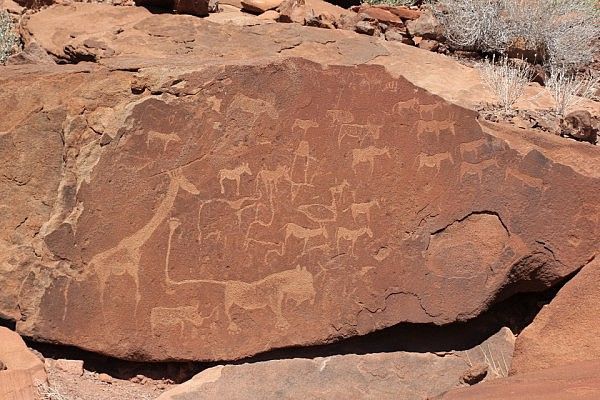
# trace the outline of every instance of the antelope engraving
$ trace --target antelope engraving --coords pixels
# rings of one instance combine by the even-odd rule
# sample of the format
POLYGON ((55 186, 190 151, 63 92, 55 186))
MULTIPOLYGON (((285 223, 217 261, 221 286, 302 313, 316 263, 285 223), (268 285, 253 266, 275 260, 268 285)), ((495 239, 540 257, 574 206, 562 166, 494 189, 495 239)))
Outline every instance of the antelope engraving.
POLYGON ((459 179, 461 183, 466 175, 476 175, 480 184, 482 181, 482 175, 484 170, 491 167, 499 167, 498 163, 496 159, 491 159, 487 160, 484 160, 478 163, 461 162, 459 170, 459 179))
POLYGON ((417 138, 422 141, 421 135, 425 133, 434 133, 436 136, 436 138, 439 142, 439 136, 442 130, 447 130, 454 136, 456 135, 455 128, 455 121, 447 121, 427 120, 419 119, 416 123, 417 138))
POLYGON ((455 164, 452 156, 450 152, 445 152, 431 155, 424 153, 420 153, 417 158, 418 162, 418 170, 420 170, 424 167, 435 168, 439 174, 442 163, 447 160, 452 164, 455 164))
POLYGON ((485 138, 482 138, 471 142, 461 143, 459 146, 460 153, 462 158, 464 158, 466 153, 467 154, 472 154, 475 156, 473 157, 478 157, 480 148, 484 146, 487 142, 485 138))
POLYGON ((507 180, 510 176, 519 181, 523 184, 530 187, 539 189, 543 189, 543 180, 538 178, 532 177, 521 172, 511 167, 507 167, 505 174, 505 180, 507 180))
POLYGON ((317 159, 310 155, 310 150, 308 141, 300 141, 298 146, 294 153, 294 157, 292 163, 292 170, 295 165, 298 158, 305 158, 304 175, 304 183, 307 183, 308 179, 308 171, 310 164, 310 160, 316 161, 317 159))
POLYGON ((331 125, 348 124, 354 122, 354 116, 350 111, 346 110, 333 109, 333 110, 326 110, 326 116, 331 119, 331 125))
POLYGON ((406 111, 415 111, 413 112, 419 111, 419 103, 417 99, 415 98, 411 98, 411 99, 404 101, 400 101, 394 104, 392 108, 392 112, 398 115, 402 115, 406 111))
POLYGON ((338 138, 338 147, 346 136, 351 137, 357 139, 361 142, 369 137, 373 140, 379 139, 381 127, 380 125, 376 125, 348 124, 342 124, 339 131, 338 138))
MULTIPOLYGON (((365 215, 368 224, 370 225, 370 211, 373 206, 380 207, 378 200, 370 200, 372 201, 362 203, 358 203, 352 204, 349 208, 351 211, 352 216, 355 223, 357 222, 356 220, 359 215, 365 215)), ((345 211, 348 209, 344 210, 345 211)))
POLYGON ((342 200, 344 189, 348 188, 351 186, 345 178, 340 184, 330 187, 330 191, 333 197, 334 196, 338 196, 337 199, 338 202, 341 202, 342 200))
POLYGON ((277 187, 279 183, 283 180, 290 181, 290 168, 287 166, 278 165, 275 170, 268 170, 264 169, 260 171, 257 175, 257 180, 256 184, 258 189, 259 183, 262 183, 270 197, 275 192, 277 192, 277 187))
POLYGON ((373 237, 373 233, 370 228, 363 227, 355 230, 353 230, 343 227, 338 227, 336 234, 336 246, 339 253, 340 241, 343 240, 350 241, 351 243, 350 247, 351 251, 351 255, 354 256, 354 252, 355 246, 357 241, 361 236, 366 235, 372 238, 373 237))
POLYGON ((221 189, 221 193, 223 194, 225 193, 224 180, 231 180, 236 182, 236 193, 239 197, 240 193, 240 185, 241 175, 245 174, 252 175, 252 173, 247 162, 233 169, 221 169, 218 174, 218 177, 221 189))
POLYGON ((364 162, 369 163, 371 175, 373 173, 374 169, 375 158, 380 156, 387 155, 389 159, 391 156, 387 147, 383 148, 379 148, 372 146, 365 148, 353 149, 352 154, 352 169, 356 175, 356 168, 359 164, 364 162))
POLYGON ((165 151, 170 141, 177 142, 181 142, 180 136, 174 133, 168 134, 158 132, 154 131, 149 131, 146 138, 146 143, 147 147, 149 147, 151 140, 156 140, 163 143, 163 152, 165 151))
POLYGON ((328 233, 326 229, 322 226, 318 228, 310 229, 312 228, 306 228, 293 223, 288 223, 284 226, 285 230, 285 235, 284 244, 286 244, 289 237, 292 236, 301 240, 304 240, 303 253, 306 251, 306 247, 309 239, 320 236, 323 236, 323 238, 328 239, 328 233))
POLYGON ((247 125, 253 126, 261 115, 266 113, 270 119, 277 120, 279 117, 279 113, 273 104, 261 99, 257 99, 251 98, 242 94, 237 94, 234 98, 229 107, 231 110, 235 110, 236 108, 253 115, 252 121, 247 125))
POLYGON ((293 124, 292 127, 292 133, 296 127, 302 130, 305 136, 308 129, 312 128, 316 128, 320 126, 319 125, 318 123, 312 120, 310 120, 296 119, 293 124))
POLYGON ((209 316, 201 317, 199 313, 198 306, 181 306, 179 307, 154 307, 151 311, 150 316, 151 332, 153 336, 164 335, 174 328, 179 330, 180 339, 184 337, 186 327, 190 326, 194 333, 203 326, 204 321, 211 319, 217 311, 216 307, 209 316))

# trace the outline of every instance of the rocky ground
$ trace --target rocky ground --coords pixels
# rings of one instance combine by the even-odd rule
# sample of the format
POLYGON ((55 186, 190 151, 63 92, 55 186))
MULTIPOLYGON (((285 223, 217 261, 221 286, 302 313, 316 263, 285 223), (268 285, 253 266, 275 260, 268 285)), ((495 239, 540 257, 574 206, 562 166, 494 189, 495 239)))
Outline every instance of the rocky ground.
POLYGON ((17 20, 23 48, 0 67, 0 306, 0 341, 0 399, 49 399, 339 399, 518 398, 597 399, 600 382, 592 372, 600 359, 600 342, 596 334, 600 223, 600 160, 596 138, 600 103, 584 100, 570 118, 551 117, 552 97, 539 83, 529 83, 513 114, 499 114, 489 105, 496 101, 477 70, 450 57, 436 25, 425 9, 398 7, 339 7, 315 0, 269 3, 250 0, 217 6, 212 2, 138 3, 89 3, 21 4, 0 0, 17 20))

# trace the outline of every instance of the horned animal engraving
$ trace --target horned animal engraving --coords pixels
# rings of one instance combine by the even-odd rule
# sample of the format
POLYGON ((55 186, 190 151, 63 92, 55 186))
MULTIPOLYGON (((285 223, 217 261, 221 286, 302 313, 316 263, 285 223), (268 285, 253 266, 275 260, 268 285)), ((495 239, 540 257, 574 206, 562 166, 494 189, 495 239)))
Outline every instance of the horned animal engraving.
POLYGON ((303 227, 293 223, 288 223, 284 226, 285 230, 285 239, 284 243, 288 244, 287 243, 288 238, 291 236, 295 237, 299 239, 304 240, 303 251, 305 253, 307 244, 310 238, 321 236, 328 240, 328 233, 325 227, 321 226, 322 227, 312 229, 303 227))
POLYGON ((375 204, 378 208, 380 203, 376 200, 370 200, 372 201, 361 203, 357 203, 350 205, 349 209, 350 208, 354 222, 356 223, 356 220, 359 215, 365 215, 368 223, 370 226, 370 210, 375 204))
POLYGON ((521 172, 516 169, 511 167, 507 167, 505 174, 505 180, 511 177, 521 182, 523 185, 539 189, 543 189, 544 183, 542 179, 538 178, 532 177, 521 172))
POLYGON ((240 187, 241 175, 245 174, 252 175, 252 173, 247 162, 233 169, 221 169, 218 174, 219 181, 221 189, 221 193, 223 194, 225 193, 224 180, 232 180, 236 182, 236 193, 239 197, 240 193, 240 187))
POLYGON ((206 320, 212 319, 218 309, 216 306, 211 313, 205 317, 200 316, 198 306, 182 306, 178 307, 154 307, 151 311, 150 316, 151 332, 153 336, 163 335, 174 328, 178 328, 180 339, 184 339, 186 327, 190 327, 191 330, 195 332, 202 327, 206 320))
POLYGON ((302 130, 304 134, 305 136, 307 131, 307 130, 311 128, 315 128, 320 127, 318 123, 312 120, 296 119, 293 124, 292 126, 292 130, 293 132, 295 128, 298 128, 302 130))
POLYGON ((373 237, 373 233, 370 228, 363 227, 355 230, 353 230, 343 227, 338 227, 336 234, 336 246, 339 253, 340 241, 343 240, 350 241, 351 243, 350 247, 351 251, 351 255, 354 256, 354 251, 357 240, 363 235, 367 235, 372 238, 373 237))
POLYGON ((331 125, 336 126, 340 124, 348 124, 353 122, 354 118, 353 114, 347 110, 334 109, 332 110, 326 110, 326 116, 331 119, 331 125))
POLYGON ((370 137, 374 141, 378 139, 380 135, 380 131, 382 126, 369 124, 370 125, 356 124, 342 124, 340 127, 338 137, 338 146, 342 144, 343 138, 347 136, 357 139, 362 143, 366 138, 370 137))
POLYGON ((146 139, 146 145, 149 147, 151 140, 155 140, 159 141, 163 143, 163 152, 165 151, 170 141, 177 142, 181 142, 180 136, 174 133, 167 134, 159 132, 153 131, 148 131, 146 139))
POLYGON ((482 180, 483 171, 491 167, 499 167, 498 163, 496 159, 491 159, 487 160, 484 160, 478 163, 461 162, 459 170, 459 178, 461 182, 468 175, 476 175, 481 184, 482 180))
POLYGON ((365 148, 353 149, 352 154, 352 169, 356 175, 356 168, 360 163, 367 162, 370 166, 370 171, 372 175, 374 169, 375 157, 386 155, 391 159, 391 156, 387 147, 383 148, 379 148, 372 146, 365 148))
POLYGON ((291 180, 290 173, 290 168, 287 166, 278 165, 275 170, 270 170, 264 169, 260 171, 257 175, 257 179, 256 184, 258 190, 259 183, 262 183, 268 194, 270 196, 277 191, 277 187, 280 181, 284 180, 289 181, 291 180))
POLYGON ((450 152, 445 152, 431 155, 425 153, 421 153, 417 156, 418 164, 418 170, 420 170, 424 167, 435 168, 439 174, 442 163, 447 160, 452 164, 455 164, 452 156, 450 152))
POLYGON ((310 160, 317 161, 316 157, 311 156, 310 153, 309 143, 306 141, 300 141, 298 147, 294 153, 294 157, 292 163, 292 170, 295 165, 298 158, 305 158, 304 175, 304 183, 308 183, 308 170, 310 166, 310 160))

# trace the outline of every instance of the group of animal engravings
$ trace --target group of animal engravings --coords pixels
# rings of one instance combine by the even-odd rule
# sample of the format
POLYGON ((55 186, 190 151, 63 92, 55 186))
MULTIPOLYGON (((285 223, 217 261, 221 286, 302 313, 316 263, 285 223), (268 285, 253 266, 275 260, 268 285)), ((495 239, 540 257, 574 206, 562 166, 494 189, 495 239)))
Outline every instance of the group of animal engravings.
MULTIPOLYGON (((155 306, 151 311, 150 322, 154 333, 176 330, 181 334, 199 331, 210 322, 224 320, 229 332, 235 334, 243 330, 235 313, 267 310, 272 315, 273 327, 286 330, 290 325, 284 314, 287 305, 314 304, 318 299, 315 283, 319 276, 328 272, 322 265, 307 265, 307 259, 320 259, 309 255, 313 252, 321 252, 329 256, 345 254, 348 258, 361 261, 368 256, 366 250, 369 240, 374 237, 374 221, 386 201, 373 193, 361 193, 353 184, 370 179, 378 169, 393 166, 392 148, 381 144, 381 125, 356 123, 354 114, 347 110, 327 110, 325 122, 296 118, 291 128, 292 151, 288 160, 271 166, 251 161, 234 162, 215 171, 216 193, 204 199, 201 191, 192 181, 184 167, 168 171, 168 186, 151 219, 137 231, 120 241, 116 246, 93 257, 88 266, 98 278, 102 294, 112 276, 127 274, 133 278, 136 291, 136 311, 141 298, 139 267, 143 246, 159 227, 166 223, 169 232, 164 260, 164 281, 168 291, 172 292, 183 287, 201 287, 211 285, 223 288, 223 300, 209 305, 199 299, 185 301, 174 307, 155 306), (180 191, 198 197, 198 243, 209 239, 226 242, 227 237, 236 236, 241 239, 243 249, 235 248, 225 249, 232 252, 262 249, 261 269, 267 272, 264 278, 256 280, 232 279, 201 279, 196 276, 182 278, 180 261, 172 256, 185 222, 172 212, 180 191), (334 146, 348 148, 348 166, 336 166, 335 173, 323 171, 328 154, 316 151, 315 136, 323 140, 323 131, 333 132, 334 146), (203 211, 212 205, 225 206, 233 223, 221 222, 220 230, 204 232, 203 211), (270 231, 268 239, 261 231, 270 231)), ((417 171, 426 168, 439 172, 444 162, 455 163, 451 152, 435 154, 420 153, 416 158, 417 171)), ((415 128, 417 136, 424 132, 432 132, 438 135, 444 130, 454 134, 454 122, 418 118, 415 128)), ((394 105, 395 112, 417 111, 417 115, 430 112, 439 105, 421 105, 416 98, 394 105)), ((474 174, 481 179, 481 171, 489 166, 480 163, 471 170, 465 169, 465 174, 474 174)), ((460 151, 472 151, 483 144, 478 141, 464 144, 460 151)), ((243 272, 244 265, 233 266, 243 272)))

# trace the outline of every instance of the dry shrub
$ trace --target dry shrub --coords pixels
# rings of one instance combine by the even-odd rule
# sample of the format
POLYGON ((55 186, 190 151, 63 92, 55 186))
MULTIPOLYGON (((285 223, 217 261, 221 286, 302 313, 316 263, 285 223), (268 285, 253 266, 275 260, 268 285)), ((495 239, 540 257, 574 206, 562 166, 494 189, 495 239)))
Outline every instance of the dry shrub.
POLYGON ((595 93, 598 85, 600 84, 600 77, 595 77, 590 74, 586 75, 578 75, 571 73, 566 68, 554 66, 550 71, 550 76, 546 83, 546 86, 550 92, 555 102, 555 111, 559 116, 564 116, 585 98, 591 99, 595 93))
POLYGON ((492 91, 497 98, 504 112, 508 114, 515 103, 523 93, 526 86, 533 77, 533 71, 530 65, 521 60, 514 61, 510 60, 506 57, 501 58, 497 63, 493 56, 492 59, 483 63, 481 67, 481 73, 483 80, 492 91))
POLYGON ((13 24, 10 15, 4 10, 0 10, 0 64, 4 64, 9 56, 12 54, 19 41, 18 37, 15 33, 13 24))
POLYGON ((446 37, 455 47, 485 52, 504 53, 515 43, 525 43, 529 50, 537 52, 547 63, 573 69, 592 61, 595 48, 594 42, 600 34, 600 11, 595 0, 438 0, 434 8, 437 17, 445 28, 446 37))

